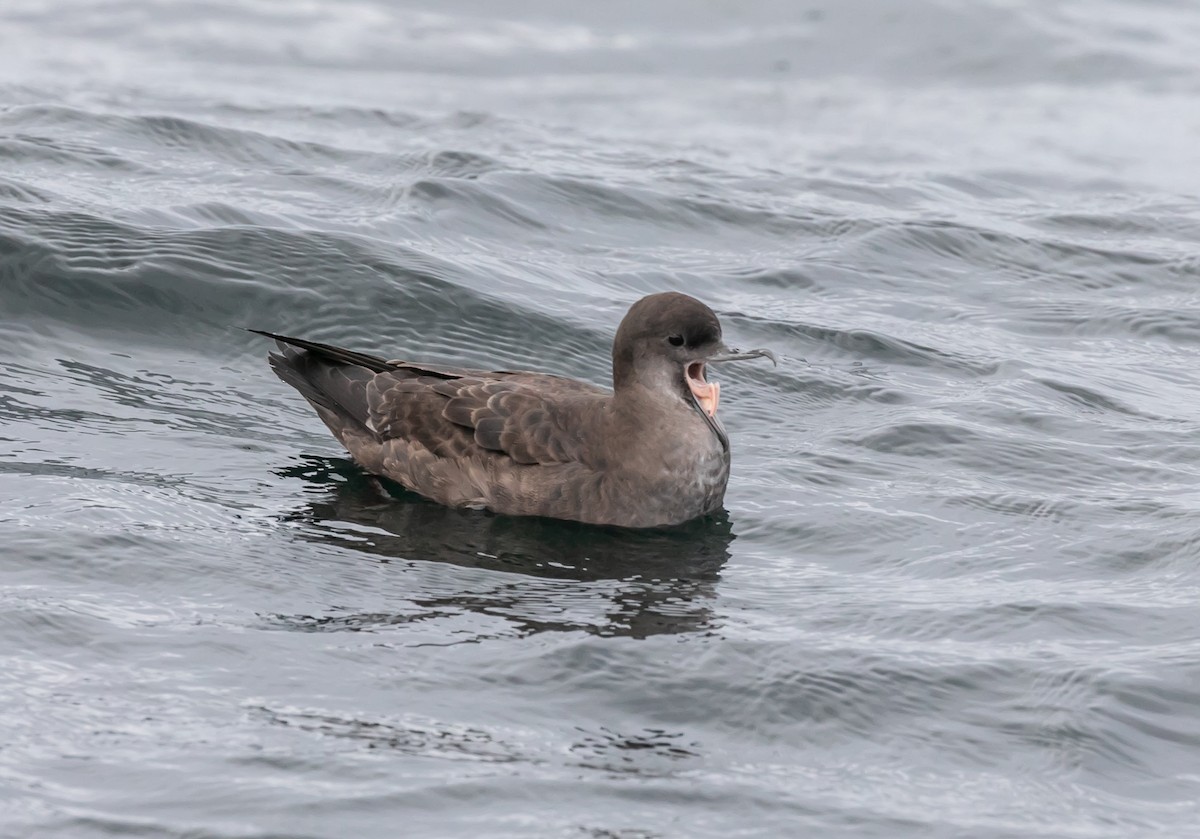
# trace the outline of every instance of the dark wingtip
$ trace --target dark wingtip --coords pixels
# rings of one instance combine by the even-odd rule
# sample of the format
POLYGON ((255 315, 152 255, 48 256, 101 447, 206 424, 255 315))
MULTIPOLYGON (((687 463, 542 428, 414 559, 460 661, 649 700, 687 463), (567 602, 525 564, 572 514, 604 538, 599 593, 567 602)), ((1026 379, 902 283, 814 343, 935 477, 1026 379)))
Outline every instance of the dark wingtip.
POLYGON ((286 337, 267 331, 246 327, 239 327, 245 331, 259 335, 274 340, 276 348, 285 355, 278 355, 273 352, 268 352, 268 358, 274 367, 276 358, 282 360, 290 347, 292 352, 296 352, 294 342, 286 337))
POLYGON ((275 340, 282 351, 291 348, 313 353, 333 362, 364 367, 377 373, 392 369, 393 365, 385 359, 323 343, 281 335, 267 331, 250 328, 244 328, 248 331, 275 340))

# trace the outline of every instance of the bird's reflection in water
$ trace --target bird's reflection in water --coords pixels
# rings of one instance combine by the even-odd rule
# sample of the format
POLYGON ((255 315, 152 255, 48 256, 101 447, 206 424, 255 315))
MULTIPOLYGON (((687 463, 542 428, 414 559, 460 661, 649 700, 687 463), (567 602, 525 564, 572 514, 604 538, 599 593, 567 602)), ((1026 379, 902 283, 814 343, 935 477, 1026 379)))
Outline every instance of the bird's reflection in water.
POLYGON ((277 473, 284 477, 300 478, 319 488, 318 496, 287 518, 303 524, 303 537, 367 554, 380 560, 432 561, 514 574, 493 590, 408 600, 430 614, 364 615, 308 619, 307 629, 359 628, 425 620, 441 610, 468 611, 502 617, 521 632, 576 631, 636 637, 702 631, 711 628, 715 585, 735 537, 726 514, 668 529, 644 531, 597 527, 555 520, 497 516, 485 512, 447 508, 422 499, 391 482, 368 475, 350 460, 307 457, 277 473), (536 584, 538 596, 532 599, 544 604, 548 595, 577 596, 583 587, 589 597, 604 596, 604 620, 572 621, 559 610, 530 607, 530 586, 536 584))

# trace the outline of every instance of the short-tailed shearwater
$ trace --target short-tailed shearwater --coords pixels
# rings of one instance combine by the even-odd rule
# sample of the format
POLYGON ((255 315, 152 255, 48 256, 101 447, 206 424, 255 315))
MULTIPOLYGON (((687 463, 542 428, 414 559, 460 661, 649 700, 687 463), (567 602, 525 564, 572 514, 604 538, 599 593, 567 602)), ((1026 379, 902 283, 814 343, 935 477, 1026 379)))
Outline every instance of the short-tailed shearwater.
POLYGON ((359 465, 441 504, 486 509, 502 514, 541 516, 623 527, 669 526, 717 511, 722 505, 730 468, 729 440, 717 415, 719 384, 705 380, 707 364, 760 357, 776 360, 769 350, 734 351, 724 345, 719 320, 709 307, 688 295, 671 292, 647 296, 632 306, 617 329, 612 352, 613 391, 561 376, 530 372, 489 371, 385 359, 320 343, 252 330, 277 341, 280 352, 268 354, 274 372, 304 397, 359 465))

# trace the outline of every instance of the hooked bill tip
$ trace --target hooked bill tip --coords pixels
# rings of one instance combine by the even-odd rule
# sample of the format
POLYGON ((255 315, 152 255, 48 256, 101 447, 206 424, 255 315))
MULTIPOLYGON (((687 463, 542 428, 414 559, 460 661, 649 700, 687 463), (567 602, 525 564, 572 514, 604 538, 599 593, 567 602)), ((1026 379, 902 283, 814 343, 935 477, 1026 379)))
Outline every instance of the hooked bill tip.
POLYGON ((745 360, 762 357, 768 358, 774 366, 778 366, 777 358, 773 352, 763 347, 744 351, 735 349, 729 349, 724 352, 705 359, 709 362, 718 362, 738 360, 745 360))

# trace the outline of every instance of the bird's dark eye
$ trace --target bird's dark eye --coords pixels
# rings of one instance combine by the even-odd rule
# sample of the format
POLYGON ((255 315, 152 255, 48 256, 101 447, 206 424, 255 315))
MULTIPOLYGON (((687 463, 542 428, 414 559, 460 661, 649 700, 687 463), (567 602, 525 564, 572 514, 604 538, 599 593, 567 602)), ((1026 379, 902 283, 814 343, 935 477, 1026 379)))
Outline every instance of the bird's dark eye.
POLYGON ((668 337, 668 342, 673 346, 677 347, 683 345, 684 339, 682 335, 675 334, 668 337))

